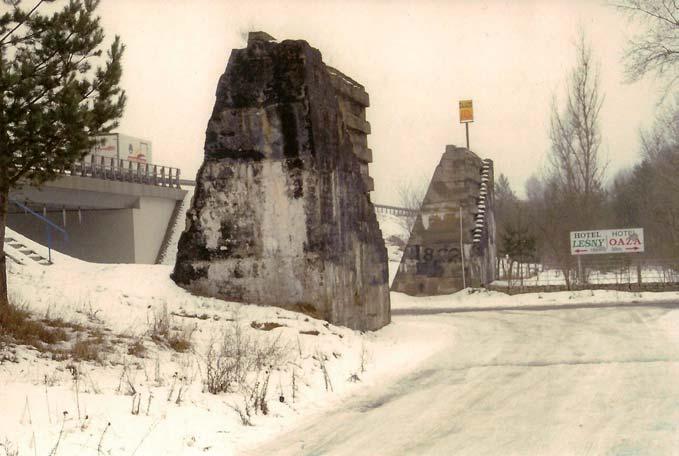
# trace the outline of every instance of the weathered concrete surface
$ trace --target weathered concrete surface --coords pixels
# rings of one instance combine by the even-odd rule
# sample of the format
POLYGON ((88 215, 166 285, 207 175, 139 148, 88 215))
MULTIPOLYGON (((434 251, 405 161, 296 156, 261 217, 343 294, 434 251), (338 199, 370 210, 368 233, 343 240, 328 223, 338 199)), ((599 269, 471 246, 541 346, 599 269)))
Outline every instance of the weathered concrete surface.
POLYGON ((413 228, 391 290, 418 296, 448 294, 463 289, 461 240, 464 252, 466 286, 479 286, 492 282, 495 276, 495 225, 493 213, 493 166, 491 160, 483 160, 469 150, 448 145, 436 169, 413 228), (462 216, 462 233, 460 222, 460 212, 462 216))
POLYGON ((180 239, 173 280, 195 293, 230 300, 277 306, 300 311, 355 329, 376 329, 390 323, 390 312, 386 250, 366 185, 367 166, 366 151, 353 145, 364 142, 359 134, 352 133, 339 102, 343 100, 345 110, 356 104, 355 126, 370 131, 363 113, 369 97, 355 81, 340 94, 338 89, 346 77, 324 65, 320 52, 303 41, 272 42, 267 35, 251 35, 246 49, 234 50, 218 85, 215 106, 207 127, 204 162, 199 171, 192 207, 187 213, 187 227, 180 239))

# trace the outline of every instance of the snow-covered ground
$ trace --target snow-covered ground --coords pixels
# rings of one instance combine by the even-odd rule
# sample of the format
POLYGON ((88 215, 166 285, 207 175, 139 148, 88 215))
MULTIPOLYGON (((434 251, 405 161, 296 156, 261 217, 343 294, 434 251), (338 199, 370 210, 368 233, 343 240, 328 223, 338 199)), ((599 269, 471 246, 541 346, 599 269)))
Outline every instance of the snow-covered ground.
POLYGON ((552 456, 575 455, 670 455, 679 453, 679 348, 677 337, 679 309, 633 307, 627 308, 560 309, 542 312, 526 311, 489 311, 438 315, 438 321, 454 328, 455 337, 450 346, 423 362, 415 372, 378 387, 371 387, 335 408, 300 421, 295 428, 275 439, 253 447, 246 454, 350 456, 363 455, 529 455, 552 456))
POLYGON ((541 307, 555 305, 602 304, 608 303, 629 304, 638 304, 670 302, 679 302, 679 292, 628 292, 612 290, 589 290, 554 292, 531 293, 512 295, 494 291, 474 289, 467 289, 451 295, 414 298, 401 293, 391 293, 391 310, 421 309, 442 310, 449 309, 454 310, 484 308, 499 308, 503 307, 512 308, 520 308, 541 307))
MULTIPOLYGON (((45 267, 29 261, 24 265, 10 264, 9 283, 13 300, 38 318, 63 320, 81 328, 78 338, 96 345, 102 362, 57 361, 52 354, 20 346, 6 352, 0 366, 0 403, 4 404, 0 418, 0 445, 19 448, 19 454, 49 454, 56 446, 58 454, 235 454, 239 447, 275 434, 312 412, 334 406, 366 386, 385 381, 409 371, 446 344, 453 335, 449 330, 431 334, 437 323, 396 322, 379 331, 365 334, 277 308, 232 303, 191 295, 171 282, 169 265, 92 264, 53 252, 54 265, 45 267), (237 328, 254 344, 264 347, 275 345, 279 354, 268 382, 267 413, 252 414, 252 426, 244 426, 236 409, 245 410, 242 392, 214 395, 205 390, 208 350, 237 328), (168 339, 153 340, 157 327, 167 323, 170 333, 189 339, 192 347, 183 353, 170 349, 168 339)), ((45 248, 8 229, 8 234, 41 254, 45 248)), ((62 343, 67 352, 69 343, 62 343)))
MULTIPOLYGON (((407 315, 410 308, 439 310, 486 307, 513 307, 582 302, 642 302, 654 300, 677 300, 679 293, 627 293, 611 291, 548 293, 510 297, 501 293, 470 290, 436 298, 415 298, 392 292, 392 307, 397 314, 390 325, 373 333, 361 333, 278 308, 231 303, 191 295, 170 281, 171 265, 139 265, 91 264, 53 252, 53 266, 10 264, 9 282, 12 298, 38 318, 49 320, 62 319, 76 326, 77 337, 61 346, 65 354, 78 339, 95 348, 99 362, 59 360, 60 356, 20 346, 0 351, 0 456, 16 448, 19 455, 45 454, 170 455, 239 454, 331 410, 341 410, 349 401, 384 390, 435 366, 442 354, 463 350, 474 358, 474 343, 467 332, 465 344, 459 344, 458 328, 470 329, 445 314, 407 315), (238 331, 244 345, 265 352, 267 347, 274 347, 275 357, 266 360, 273 366, 249 374, 248 385, 260 388, 268 377, 267 414, 251 412, 252 426, 245 426, 241 418, 248 396, 242 392, 211 394, 206 390, 208 351, 238 331), (172 350, 169 334, 191 342, 189 350, 172 350), (158 336, 164 324, 167 334, 158 336)), ((408 241, 398 217, 380 215, 380 223, 388 246, 392 278, 401 256, 395 236, 408 241)), ((677 319, 667 314, 657 326, 678 342, 677 319)), ((41 254, 46 249, 11 231, 7 233, 41 254)), ((419 381, 412 381, 409 387, 418 388, 419 381)))

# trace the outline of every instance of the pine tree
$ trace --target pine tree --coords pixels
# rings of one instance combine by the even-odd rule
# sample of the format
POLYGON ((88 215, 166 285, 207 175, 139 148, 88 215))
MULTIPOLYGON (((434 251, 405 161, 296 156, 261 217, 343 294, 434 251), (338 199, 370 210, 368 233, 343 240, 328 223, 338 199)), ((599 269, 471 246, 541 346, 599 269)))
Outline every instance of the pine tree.
POLYGON ((117 35, 104 57, 101 47, 105 36, 98 17, 94 14, 100 0, 71 0, 66 3, 53 0, 37 0, 30 8, 24 8, 21 0, 2 0, 0 7, 0 91, 2 95, 0 109, 0 316, 8 303, 4 240, 10 189, 23 185, 38 185, 56 178, 60 169, 69 168, 72 163, 81 159, 92 145, 92 135, 109 131, 116 127, 125 105, 125 95, 118 85, 122 74, 121 59, 124 49, 117 35), (47 4, 64 3, 61 9, 47 4))

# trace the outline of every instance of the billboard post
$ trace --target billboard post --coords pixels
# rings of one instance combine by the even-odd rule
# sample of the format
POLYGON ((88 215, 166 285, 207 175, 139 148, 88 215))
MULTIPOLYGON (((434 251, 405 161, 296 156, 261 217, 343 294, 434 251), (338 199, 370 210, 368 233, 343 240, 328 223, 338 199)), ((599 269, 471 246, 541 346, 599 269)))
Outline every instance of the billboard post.
POLYGON ((460 123, 465 123, 466 137, 466 147, 469 151, 469 123, 474 122, 473 115, 473 105, 472 100, 459 100, 459 111, 460 123))

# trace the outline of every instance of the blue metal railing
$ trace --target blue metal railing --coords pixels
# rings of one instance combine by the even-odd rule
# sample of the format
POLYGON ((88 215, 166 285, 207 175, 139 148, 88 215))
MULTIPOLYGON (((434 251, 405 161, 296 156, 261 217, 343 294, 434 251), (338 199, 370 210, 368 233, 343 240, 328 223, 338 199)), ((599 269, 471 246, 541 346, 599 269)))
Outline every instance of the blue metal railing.
POLYGON ((48 260, 51 264, 51 251, 52 237, 51 228, 53 228, 64 235, 64 241, 68 241, 68 234, 66 230, 60 227, 42 215, 32 210, 28 207, 11 198, 10 197, 9 201, 25 211, 36 217, 44 222, 45 224, 48 252, 48 260))

